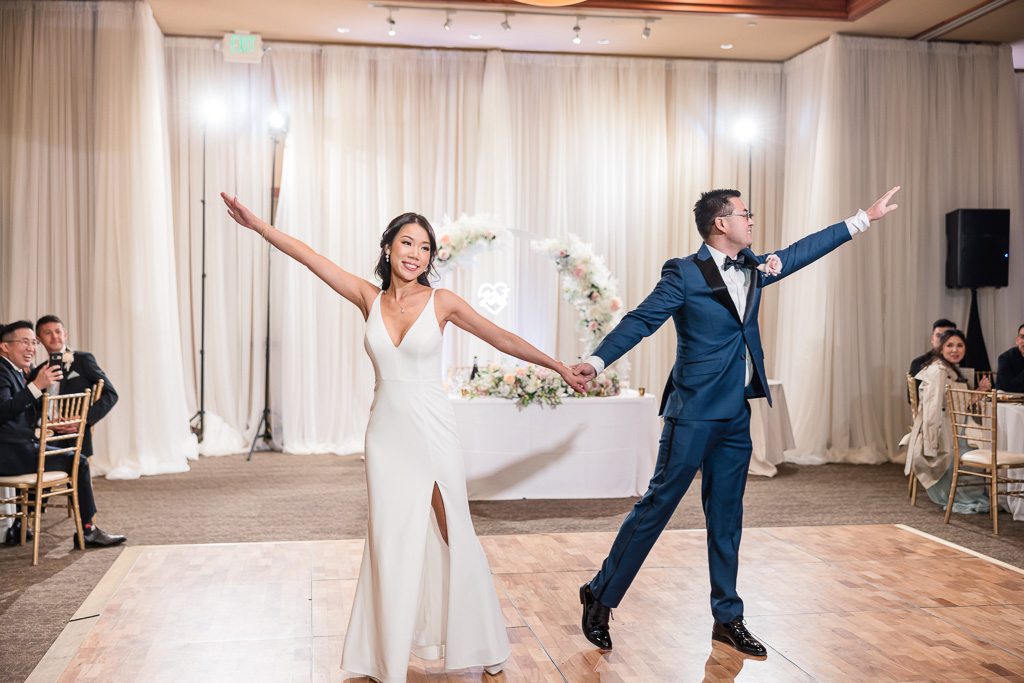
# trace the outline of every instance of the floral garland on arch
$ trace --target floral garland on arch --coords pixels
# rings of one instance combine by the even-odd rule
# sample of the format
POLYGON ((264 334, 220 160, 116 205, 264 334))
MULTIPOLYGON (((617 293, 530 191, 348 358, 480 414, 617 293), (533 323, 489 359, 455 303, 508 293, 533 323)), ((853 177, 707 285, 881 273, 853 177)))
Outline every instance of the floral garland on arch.
MULTIPOLYGON (((617 292, 618 282, 611 275, 602 257, 596 254, 591 245, 582 241, 573 233, 563 240, 554 238, 542 241, 533 241, 530 246, 536 251, 546 254, 554 260, 563 282, 563 293, 565 300, 575 306, 579 315, 577 326, 581 333, 580 341, 584 344, 584 357, 588 357, 607 333, 616 326, 624 314, 622 301, 617 292)), ((591 385, 590 395, 606 396, 618 394, 622 387, 627 387, 628 364, 624 359, 616 363, 617 368, 608 368, 591 385)))
POLYGON ((476 253, 486 250, 490 250, 504 242, 506 230, 489 214, 476 214, 469 216, 463 213, 455 222, 446 215, 442 218, 438 240, 438 250, 435 262, 435 267, 439 274, 444 274, 460 263, 464 266, 469 265, 476 253))

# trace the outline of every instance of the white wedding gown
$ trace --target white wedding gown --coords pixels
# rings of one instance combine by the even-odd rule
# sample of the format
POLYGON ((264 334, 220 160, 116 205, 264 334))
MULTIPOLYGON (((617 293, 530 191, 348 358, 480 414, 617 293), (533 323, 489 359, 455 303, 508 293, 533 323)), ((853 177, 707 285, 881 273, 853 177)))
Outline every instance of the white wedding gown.
POLYGON ((365 462, 369 511, 367 537, 343 652, 342 669, 390 683, 406 682, 409 653, 430 661, 444 658, 447 669, 501 664, 511 652, 487 559, 473 529, 468 505, 463 458, 456 431, 454 413, 440 380, 442 342, 432 293, 424 309, 396 348, 384 325, 378 295, 368 315, 364 344, 376 371, 376 388, 365 439, 365 462), (445 546, 430 504, 435 482, 443 498, 449 543, 445 546))

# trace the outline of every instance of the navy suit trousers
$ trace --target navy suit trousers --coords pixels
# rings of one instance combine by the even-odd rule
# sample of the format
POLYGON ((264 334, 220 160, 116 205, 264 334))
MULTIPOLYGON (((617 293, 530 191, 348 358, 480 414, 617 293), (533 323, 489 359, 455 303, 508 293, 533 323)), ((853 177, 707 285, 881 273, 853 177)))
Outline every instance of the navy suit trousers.
POLYGON ((595 598, 606 606, 617 607, 690 485, 698 469, 702 472, 701 487, 703 506, 706 519, 712 614, 717 622, 729 622, 743 615, 743 604, 737 593, 738 554, 742 528, 742 501, 752 449, 749 430, 750 420, 749 404, 745 401, 739 414, 728 420, 686 420, 666 418, 661 439, 656 469, 645 494, 634 506, 622 524, 608 556, 590 586, 595 598))

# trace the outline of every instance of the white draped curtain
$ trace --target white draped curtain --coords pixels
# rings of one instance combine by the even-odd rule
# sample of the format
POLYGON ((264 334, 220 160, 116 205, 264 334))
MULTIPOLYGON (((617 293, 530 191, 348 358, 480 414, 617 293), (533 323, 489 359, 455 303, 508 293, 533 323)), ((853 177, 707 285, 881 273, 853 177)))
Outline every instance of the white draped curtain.
MULTIPOLYGON (((479 285, 500 280, 514 286, 508 309, 491 318, 566 362, 581 354, 575 311, 564 303, 553 264, 529 249, 529 240, 577 234, 605 258, 628 308, 637 305, 656 282, 665 259, 692 253, 699 244, 691 209, 701 191, 722 186, 752 192, 755 250, 768 252, 854 213, 898 182, 900 210, 825 261, 765 292, 760 319, 769 372, 786 383, 800 456, 876 463, 888 457, 906 422, 901 377, 910 358, 922 352, 931 319, 946 315, 966 325, 968 294, 943 288, 944 213, 957 207, 1010 207, 1013 253, 1024 254, 1020 226, 1020 107, 1007 48, 836 37, 784 64, 275 44, 259 65, 226 65, 209 40, 160 37, 145 3, 0 2, 0 79, 17 95, 0 101, 0 319, 63 314, 75 345, 96 352, 123 399, 100 430, 102 470, 122 477, 184 469, 197 450, 186 423, 199 406, 203 172, 206 200, 205 454, 242 451, 252 438, 263 407, 263 360, 267 296, 271 306, 271 405, 276 447, 291 452, 359 452, 372 395, 373 373, 362 346, 364 323, 358 310, 287 258, 267 247, 226 218, 217 194, 224 189, 269 218, 272 150, 265 114, 277 106, 289 116, 276 224, 356 274, 372 280, 382 230, 400 212, 422 212, 439 229, 444 215, 490 213, 514 232, 510 244, 441 281, 474 304, 479 285), (222 123, 205 121, 200 110, 213 97, 226 105, 222 123), (752 144, 736 139, 736 123, 747 117, 759 123, 752 144), (39 35, 63 31, 59 49, 43 48, 39 35)), ((981 318, 992 358, 1024 315, 1021 259, 1012 257, 1010 288, 981 292, 981 318)), ((632 384, 660 393, 673 359, 675 336, 668 325, 629 354, 632 384)), ((446 331, 448 364, 497 358, 497 353, 453 327, 446 331)))
POLYGON ((785 381, 800 461, 885 462, 908 424, 904 374, 911 358, 925 351, 931 322, 940 317, 950 318, 966 329, 970 291, 945 289, 945 213, 960 208, 998 207, 1011 209, 1010 279, 1007 289, 979 291, 980 312, 990 357, 1007 346, 1022 316, 1024 296, 1024 240, 1021 234, 1018 115, 1009 47, 912 42, 837 36, 786 63, 786 154, 783 205, 783 242, 792 241, 813 229, 850 216, 893 185, 901 185, 896 212, 822 262, 781 283, 780 317, 775 349, 777 376, 785 381))
POLYGON ((66 322, 71 347, 93 351, 122 398, 95 434, 94 471, 121 478, 188 470, 187 459, 196 455, 196 442, 189 429, 173 258, 173 232, 162 36, 145 3, 37 2, 0 2, 0 79, 7 93, 0 108, 0 243, 3 271, 0 277, 0 319, 8 321, 55 313, 66 322))

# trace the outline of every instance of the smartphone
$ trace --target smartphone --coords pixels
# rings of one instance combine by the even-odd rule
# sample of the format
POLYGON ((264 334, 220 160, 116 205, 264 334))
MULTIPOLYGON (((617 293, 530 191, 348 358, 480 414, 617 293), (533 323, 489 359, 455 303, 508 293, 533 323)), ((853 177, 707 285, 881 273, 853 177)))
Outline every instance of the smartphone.
POLYGON ((61 366, 63 359, 63 354, 60 352, 49 354, 49 359, 48 364, 51 366, 61 366))

